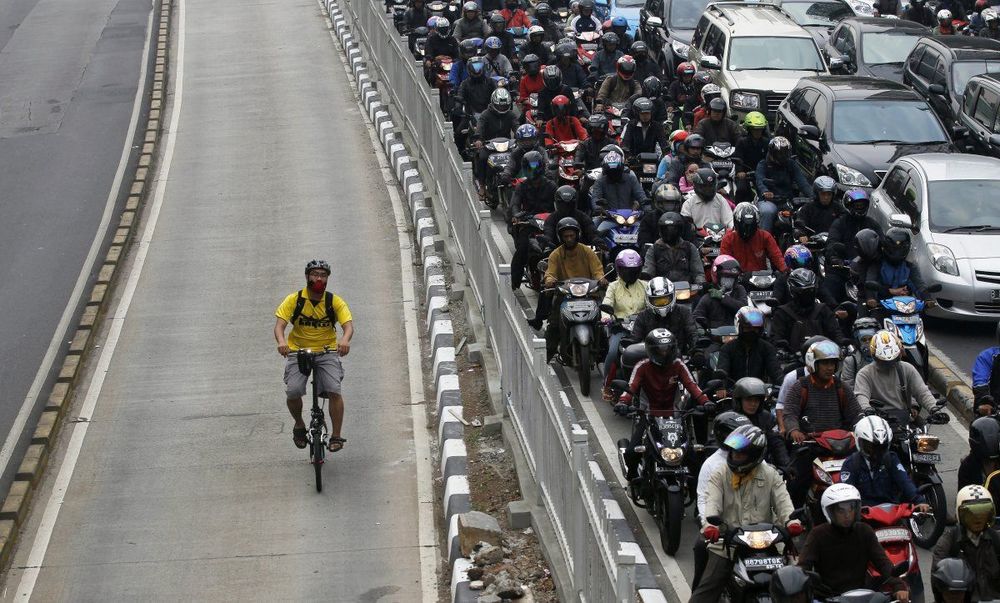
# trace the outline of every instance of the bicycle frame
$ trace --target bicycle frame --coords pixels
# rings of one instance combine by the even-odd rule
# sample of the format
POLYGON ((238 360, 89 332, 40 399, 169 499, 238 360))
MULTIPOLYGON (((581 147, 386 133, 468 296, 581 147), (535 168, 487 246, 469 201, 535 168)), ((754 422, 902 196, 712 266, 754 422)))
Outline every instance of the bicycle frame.
POLYGON ((316 354, 310 350, 299 350, 297 354, 299 369, 303 374, 312 376, 312 398, 311 417, 307 440, 309 444, 310 461, 314 466, 317 492, 322 492, 322 485, 321 468, 324 463, 327 447, 327 430, 324 412, 319 401, 319 386, 317 382, 315 368, 315 358, 332 351, 325 350, 316 354))

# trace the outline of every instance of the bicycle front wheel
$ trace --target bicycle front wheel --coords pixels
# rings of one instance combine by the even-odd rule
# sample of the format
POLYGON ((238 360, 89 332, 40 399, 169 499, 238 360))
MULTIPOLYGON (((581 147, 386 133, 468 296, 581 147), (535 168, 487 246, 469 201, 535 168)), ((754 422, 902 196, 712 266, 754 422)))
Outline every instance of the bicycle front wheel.
POLYGON ((314 467, 316 490, 318 492, 322 492, 322 471, 324 452, 322 438, 314 436, 312 444, 312 463, 314 467))

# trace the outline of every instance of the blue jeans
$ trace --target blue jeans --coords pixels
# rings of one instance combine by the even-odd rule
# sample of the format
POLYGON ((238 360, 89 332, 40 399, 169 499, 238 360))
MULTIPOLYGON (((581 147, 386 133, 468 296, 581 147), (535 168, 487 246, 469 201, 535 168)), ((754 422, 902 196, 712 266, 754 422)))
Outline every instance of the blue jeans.
POLYGON ((772 232, 778 211, 777 206, 772 202, 761 197, 758 197, 757 202, 757 206, 760 212, 761 218, 760 226, 764 231, 772 232))
MULTIPOLYGON (((611 334, 609 338, 609 350, 604 365, 605 382, 610 382, 609 372, 612 366, 618 358, 619 347, 622 340, 628 333, 624 331, 620 331, 611 334)), ((625 377, 627 380, 628 376, 625 377)))

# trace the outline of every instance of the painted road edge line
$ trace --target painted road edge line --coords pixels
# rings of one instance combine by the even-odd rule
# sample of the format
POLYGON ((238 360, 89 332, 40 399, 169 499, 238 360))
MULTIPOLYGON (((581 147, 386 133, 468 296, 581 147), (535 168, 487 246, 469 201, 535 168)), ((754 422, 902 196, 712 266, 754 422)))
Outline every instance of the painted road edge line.
MULTIPOLYGON (((7 569, 12 560, 19 533, 29 513, 33 496, 40 483, 68 410, 74 401, 75 387, 86 363, 101 320, 105 318, 114 288, 120 285, 123 271, 120 267, 137 230, 139 213, 144 205, 156 165, 168 63, 168 47, 173 0, 160 0, 153 3, 148 25, 149 29, 142 60, 140 91, 137 95, 137 103, 149 107, 138 161, 124 208, 118 217, 119 222, 75 330, 62 366, 33 432, 30 444, 18 468, 10 489, 0 506, 0 569, 7 569), (155 55, 150 53, 154 35, 156 39, 155 55), (148 67, 152 61, 152 79, 148 77, 148 67)), ((129 126, 133 133, 141 119, 129 126)), ((137 137, 133 136, 128 145, 129 149, 137 137)))

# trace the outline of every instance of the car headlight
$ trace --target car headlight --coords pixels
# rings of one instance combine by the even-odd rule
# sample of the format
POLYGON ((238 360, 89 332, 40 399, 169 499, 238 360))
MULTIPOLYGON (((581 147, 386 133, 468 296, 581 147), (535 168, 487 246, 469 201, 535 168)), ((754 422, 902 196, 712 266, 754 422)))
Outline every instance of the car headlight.
POLYGON ((679 464, 683 457, 683 449, 679 448, 661 448, 660 453, 662 460, 669 464, 679 464))
POLYGON ((687 60, 689 51, 689 46, 681 42, 674 40, 671 45, 673 52, 678 56, 687 60))
POLYGON ((757 94, 735 91, 731 95, 731 105, 735 108, 739 109, 754 110, 758 109, 760 105, 760 98, 757 94))
POLYGON ((947 247, 943 245, 928 242, 927 247, 931 257, 931 262, 935 269, 943 273, 955 276, 959 276, 959 271, 956 260, 952 251, 947 247))
POLYGON ((856 186, 871 187, 872 183, 866 176, 857 170, 841 164, 836 164, 836 169, 839 183, 849 186, 856 186))

